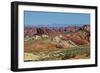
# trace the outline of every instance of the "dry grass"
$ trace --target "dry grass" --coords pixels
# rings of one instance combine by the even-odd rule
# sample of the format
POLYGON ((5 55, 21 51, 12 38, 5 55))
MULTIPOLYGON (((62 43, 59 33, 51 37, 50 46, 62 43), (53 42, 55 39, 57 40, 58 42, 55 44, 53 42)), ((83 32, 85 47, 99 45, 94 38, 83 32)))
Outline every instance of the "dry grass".
POLYGON ((24 55, 24 60, 25 62, 29 61, 27 62, 32 61, 43 61, 56 60, 61 60, 74 59, 85 59, 90 57, 90 53, 89 48, 84 47, 86 48, 78 48, 74 47, 76 48, 65 49, 61 49, 54 51, 48 51, 34 52, 25 52, 24 55))

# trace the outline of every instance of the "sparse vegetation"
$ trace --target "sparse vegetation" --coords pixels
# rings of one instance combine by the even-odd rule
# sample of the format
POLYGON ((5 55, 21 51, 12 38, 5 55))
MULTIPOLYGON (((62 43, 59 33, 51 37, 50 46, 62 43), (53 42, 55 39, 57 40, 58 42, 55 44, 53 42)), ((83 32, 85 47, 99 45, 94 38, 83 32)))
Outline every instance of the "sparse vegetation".
POLYGON ((33 52, 28 52, 24 54, 25 60, 25 62, 30 61, 42 61, 55 60, 60 60, 73 59, 83 59, 91 57, 90 56, 90 49, 87 47, 81 48, 75 47, 73 48, 65 49, 61 49, 54 51, 47 51, 33 52))

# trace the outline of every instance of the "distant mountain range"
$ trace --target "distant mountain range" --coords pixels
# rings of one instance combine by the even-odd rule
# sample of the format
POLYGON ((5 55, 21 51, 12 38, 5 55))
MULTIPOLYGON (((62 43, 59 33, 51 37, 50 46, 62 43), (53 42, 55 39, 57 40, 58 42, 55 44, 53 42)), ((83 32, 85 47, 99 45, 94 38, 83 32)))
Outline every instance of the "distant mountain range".
MULTIPOLYGON (((45 24, 37 25, 39 24, 35 24, 31 25, 25 25, 25 27, 46 27, 53 28, 51 27, 60 28, 71 26, 78 26, 76 27, 80 26, 79 27, 84 25, 84 24, 45 24)), ((85 25, 89 25, 90 24, 86 24, 85 25)))
POLYGON ((75 32, 81 30, 85 31, 90 32, 90 25, 84 25, 82 26, 72 26, 62 27, 56 28, 58 27, 44 27, 46 26, 39 27, 27 26, 28 27, 25 26, 24 30, 24 34, 25 38, 27 36, 39 35, 44 34, 51 36, 61 34, 69 33, 72 32, 70 33, 75 32))

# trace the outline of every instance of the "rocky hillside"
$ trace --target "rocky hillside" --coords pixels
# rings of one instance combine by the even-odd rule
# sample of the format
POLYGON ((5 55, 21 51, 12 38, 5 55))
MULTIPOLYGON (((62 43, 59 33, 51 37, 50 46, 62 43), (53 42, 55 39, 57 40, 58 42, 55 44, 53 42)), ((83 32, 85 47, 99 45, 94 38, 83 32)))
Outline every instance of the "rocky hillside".
POLYGON ((55 50, 63 48, 69 48, 79 46, 89 45, 90 43, 90 26, 88 25, 84 25, 79 27, 77 26, 70 26, 62 28, 53 28, 55 27, 51 28, 43 27, 39 28, 33 27, 25 27, 24 35, 25 37, 24 42, 25 40, 25 51, 32 51, 47 50, 55 50))
POLYGON ((60 28, 48 27, 50 28, 46 27, 37 28, 35 27, 25 27, 24 34, 25 39, 27 37, 31 37, 37 35, 47 35, 51 37, 53 37, 61 35, 62 37, 62 39, 67 40, 68 39, 73 41, 76 42, 79 44, 84 44, 82 43, 78 43, 79 42, 77 41, 81 41, 85 43, 87 40, 89 43, 90 39, 90 26, 88 25, 84 25, 82 26, 78 27, 80 26, 71 26, 60 28))

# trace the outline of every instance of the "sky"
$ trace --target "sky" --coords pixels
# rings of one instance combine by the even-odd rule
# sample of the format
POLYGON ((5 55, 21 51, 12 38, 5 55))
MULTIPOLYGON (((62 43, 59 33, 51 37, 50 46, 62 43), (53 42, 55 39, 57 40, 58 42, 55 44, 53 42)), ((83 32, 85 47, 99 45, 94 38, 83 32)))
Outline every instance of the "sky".
POLYGON ((67 13, 61 12, 46 12, 32 11, 24 11, 24 25, 27 26, 36 26, 37 27, 44 26, 48 27, 46 26, 51 27, 61 27, 74 25, 75 26, 80 26, 86 24, 90 24, 90 14, 78 13, 69 13, 65 12, 67 13))

